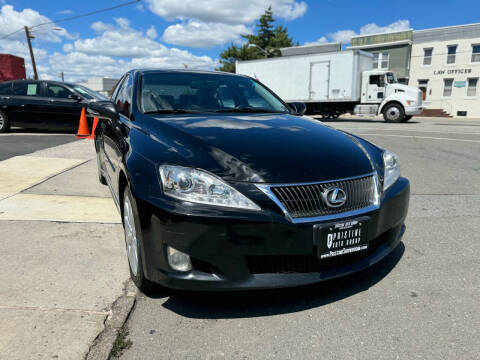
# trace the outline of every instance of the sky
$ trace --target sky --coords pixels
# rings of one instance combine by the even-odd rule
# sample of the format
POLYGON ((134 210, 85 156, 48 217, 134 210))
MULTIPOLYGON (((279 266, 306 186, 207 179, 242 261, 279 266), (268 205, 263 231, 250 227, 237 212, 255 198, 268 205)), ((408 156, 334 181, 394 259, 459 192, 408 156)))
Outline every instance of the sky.
MULTIPOLYGON (((59 79, 59 73, 63 71, 66 81, 80 81, 92 77, 104 76, 117 78, 131 68, 184 68, 213 69, 218 66, 218 55, 232 43, 241 44, 243 40, 240 35, 251 33, 255 30, 255 21, 271 5, 278 24, 286 26, 291 37, 302 44, 321 43, 340 41, 347 44, 352 35, 379 33, 413 28, 418 30, 427 28, 457 25, 479 22, 480 2, 476 0, 379 1, 375 0, 142 0, 134 4, 99 14, 36 28, 32 33, 36 38, 32 40, 39 76, 45 79, 59 79)), ((64 0, 60 1, 44 0, 0 0, 0 53, 8 53, 24 57, 28 76, 33 74, 24 31, 2 39, 6 35, 27 26, 33 26, 44 22, 55 21, 124 3, 129 0, 64 0)))

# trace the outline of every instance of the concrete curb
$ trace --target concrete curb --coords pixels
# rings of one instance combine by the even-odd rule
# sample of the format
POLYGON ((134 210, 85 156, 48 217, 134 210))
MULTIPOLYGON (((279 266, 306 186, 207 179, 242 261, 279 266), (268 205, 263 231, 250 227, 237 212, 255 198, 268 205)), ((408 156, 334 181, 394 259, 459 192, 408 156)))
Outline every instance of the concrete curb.
POLYGON ((136 300, 136 288, 132 281, 128 279, 125 283, 123 296, 121 296, 112 304, 109 316, 106 319, 104 325, 104 330, 97 336, 85 357, 85 360, 106 360, 110 358, 113 345, 119 332, 127 321, 134 307, 136 300))

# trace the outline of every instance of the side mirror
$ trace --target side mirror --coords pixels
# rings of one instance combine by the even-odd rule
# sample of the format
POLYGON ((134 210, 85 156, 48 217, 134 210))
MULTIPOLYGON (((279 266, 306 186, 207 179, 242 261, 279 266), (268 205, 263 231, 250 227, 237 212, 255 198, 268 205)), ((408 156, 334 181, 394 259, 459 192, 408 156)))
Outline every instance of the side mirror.
POLYGON ((107 100, 103 101, 97 101, 88 103, 87 111, 90 116, 101 118, 113 119, 118 118, 119 114, 115 105, 112 101, 107 100))
POLYGON ((306 104, 302 102, 295 102, 291 103, 286 104, 291 108, 292 112, 292 114, 299 116, 303 116, 305 113, 307 109, 306 104))
POLYGON ((82 101, 82 97, 76 94, 72 94, 74 93, 70 94, 69 94, 67 98, 73 100, 75 100, 79 102, 82 101))

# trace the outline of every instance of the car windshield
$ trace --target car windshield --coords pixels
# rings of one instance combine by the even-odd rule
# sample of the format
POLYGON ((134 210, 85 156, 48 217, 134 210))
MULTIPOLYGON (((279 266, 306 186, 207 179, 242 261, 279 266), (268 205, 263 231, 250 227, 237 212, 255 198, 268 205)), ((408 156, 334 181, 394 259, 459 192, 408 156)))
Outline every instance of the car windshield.
POLYGON ((281 101, 263 86, 252 79, 240 76, 223 74, 207 73, 147 73, 142 76, 141 85, 141 110, 145 113, 163 113, 214 112, 222 113, 237 112, 276 113, 285 113, 289 111, 281 101))
POLYGON ((398 82, 396 78, 395 73, 391 72, 389 72, 386 74, 387 78, 387 82, 390 84, 398 83, 398 82))
POLYGON ((107 100, 109 99, 105 96, 101 94, 83 86, 78 85, 74 85, 74 90, 88 100, 107 100))

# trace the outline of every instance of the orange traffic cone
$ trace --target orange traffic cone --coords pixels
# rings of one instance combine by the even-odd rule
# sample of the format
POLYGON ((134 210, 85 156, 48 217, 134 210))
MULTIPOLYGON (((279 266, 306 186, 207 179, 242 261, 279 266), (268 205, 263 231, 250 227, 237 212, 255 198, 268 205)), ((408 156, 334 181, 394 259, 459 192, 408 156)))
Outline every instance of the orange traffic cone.
POLYGON ((76 135, 77 138, 85 138, 89 136, 90 134, 86 117, 85 112, 85 108, 82 108, 80 118, 78 131, 76 135))
POLYGON ((89 139, 95 139, 95 131, 99 121, 100 120, 96 117, 94 117, 94 121, 93 122, 91 135, 87 138, 89 139))

